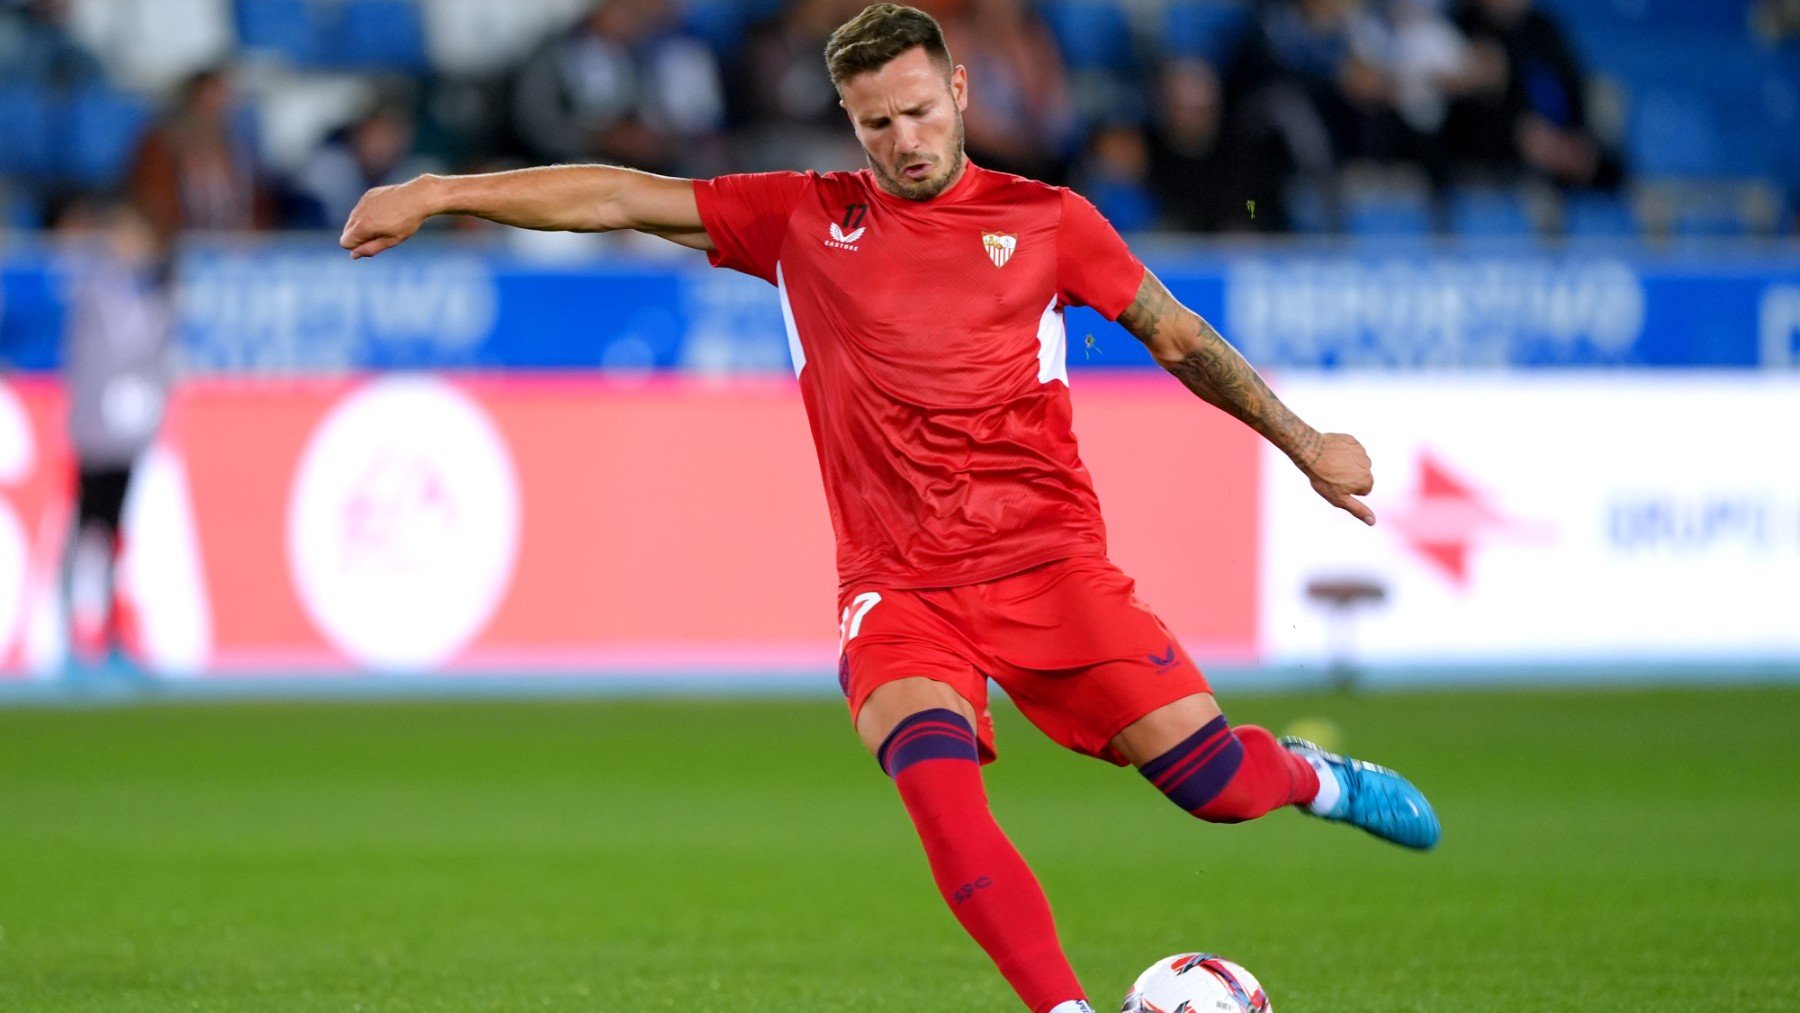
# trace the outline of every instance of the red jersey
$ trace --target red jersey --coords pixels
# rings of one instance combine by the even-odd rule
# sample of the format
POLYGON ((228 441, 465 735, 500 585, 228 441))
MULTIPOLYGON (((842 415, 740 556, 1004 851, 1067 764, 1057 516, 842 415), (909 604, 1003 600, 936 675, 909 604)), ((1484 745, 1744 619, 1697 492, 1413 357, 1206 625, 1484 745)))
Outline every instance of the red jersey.
POLYGON ((1091 480, 1077 453, 1067 381, 1063 307, 1087 304, 1113 320, 1134 300, 1145 269, 1092 204, 1066 189, 969 165, 955 184, 930 201, 911 201, 882 191, 869 170, 827 174, 787 172, 723 176, 694 183, 701 220, 715 247, 711 263, 761 277, 777 286, 794 363, 814 438, 835 531, 840 582, 914 588, 959 586, 1005 576, 1052 560, 1105 553, 1104 529, 1091 480))

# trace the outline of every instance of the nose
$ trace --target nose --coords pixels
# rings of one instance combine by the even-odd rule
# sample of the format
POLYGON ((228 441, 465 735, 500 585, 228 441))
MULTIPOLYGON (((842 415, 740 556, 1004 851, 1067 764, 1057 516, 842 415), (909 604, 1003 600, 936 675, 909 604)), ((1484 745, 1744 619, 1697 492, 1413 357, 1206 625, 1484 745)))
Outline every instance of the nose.
POLYGON ((905 155, 917 152, 920 148, 918 131, 917 126, 902 120, 896 123, 894 131, 895 149, 898 154, 905 155))

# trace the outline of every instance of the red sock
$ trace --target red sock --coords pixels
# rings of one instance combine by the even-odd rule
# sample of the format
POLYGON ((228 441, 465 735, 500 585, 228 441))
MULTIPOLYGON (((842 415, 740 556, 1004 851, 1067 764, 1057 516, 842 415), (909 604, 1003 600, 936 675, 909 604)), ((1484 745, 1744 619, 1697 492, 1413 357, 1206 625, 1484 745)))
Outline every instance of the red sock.
POLYGON ((983 949, 1033 1013, 1044 1013, 1064 1002, 1085 996, 1061 949, 1048 903, 1036 878, 991 815, 980 772, 974 731, 960 714, 942 709, 922 712, 903 720, 880 749, 878 757, 896 784, 926 852, 936 884, 958 921, 983 949))
POLYGON ((1143 765, 1140 772, 1182 809, 1210 822, 1233 823, 1254 819, 1282 806, 1312 801, 1319 789, 1316 771, 1302 759, 1283 748, 1267 730, 1252 725, 1231 729, 1221 715, 1175 748, 1143 765))

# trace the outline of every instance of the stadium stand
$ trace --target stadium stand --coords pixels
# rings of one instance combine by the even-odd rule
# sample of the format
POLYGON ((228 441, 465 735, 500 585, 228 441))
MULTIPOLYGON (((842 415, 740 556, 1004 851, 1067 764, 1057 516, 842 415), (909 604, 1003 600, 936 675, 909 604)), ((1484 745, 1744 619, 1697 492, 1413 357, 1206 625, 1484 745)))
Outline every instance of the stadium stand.
MULTIPOLYGON (((333 132, 363 111, 355 101, 336 111, 295 97, 298 92, 369 96, 401 80, 420 98, 419 144, 451 168, 529 157, 498 115, 514 75, 532 52, 588 9, 581 0, 489 4, 462 0, 184 0, 157 5, 135 0, 73 0, 64 6, 2 0, 0 18, 0 173, 7 224, 37 223, 69 193, 117 189, 139 138, 177 81, 223 56, 237 64, 243 92, 275 129, 264 131, 270 164, 292 172, 333 132), (67 54, 92 53, 105 77, 73 82, 58 78, 37 58, 50 38, 67 54)), ((1538 0, 1537 6, 1563 27, 1586 70, 1588 118, 1596 138, 1619 156, 1627 186, 1623 190, 1546 194, 1525 183, 1476 178, 1457 186, 1428 162, 1431 194, 1345 191, 1329 202, 1291 185, 1287 212, 1258 222, 1376 237, 1447 232, 1465 236, 1646 236, 1676 239, 1792 233, 1800 172, 1800 41, 1770 37, 1741 4, 1648 0, 1538 0)), ((1143 120, 1154 106, 1159 68, 1171 59, 1198 60, 1219 68, 1229 108, 1225 151, 1252 148, 1259 109, 1243 106, 1233 67, 1270 9, 1307 0, 1046 0, 1036 6, 1067 72, 1081 137, 1143 120)), ((673 32, 706 45, 729 76, 738 72, 745 37, 782 10, 775 0, 692 0, 674 5, 673 32)), ((717 147, 745 149, 771 135, 735 108, 717 147)), ((1387 0, 1347 4, 1353 18, 1378 20, 1389 12, 1387 0)), ((1050 175, 1069 179, 1086 144, 1071 143, 1050 175)), ((1415 162, 1418 153, 1405 145, 1379 153, 1384 165, 1415 162)))

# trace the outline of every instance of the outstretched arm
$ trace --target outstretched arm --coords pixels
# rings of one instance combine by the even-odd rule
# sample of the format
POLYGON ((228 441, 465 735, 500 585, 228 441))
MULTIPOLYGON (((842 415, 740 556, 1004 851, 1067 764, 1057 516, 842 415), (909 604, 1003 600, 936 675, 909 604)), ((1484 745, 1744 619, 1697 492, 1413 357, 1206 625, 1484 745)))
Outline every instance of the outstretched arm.
POLYGON ((629 229, 650 233, 698 250, 712 250, 699 214, 691 180, 666 177, 625 168, 595 165, 561 165, 476 175, 456 176, 423 175, 402 184, 375 188, 366 193, 351 212, 339 242, 355 258, 373 256, 410 238, 429 217, 440 214, 466 214, 517 227, 550 231, 602 232, 629 229))
POLYGON ((1336 433, 1321 434, 1298 417, 1277 398, 1250 364, 1203 318, 1180 304, 1148 269, 1135 299, 1117 320, 1147 346, 1156 361, 1183 382, 1197 396, 1244 422, 1289 456, 1324 499, 1369 524, 1375 524, 1374 512, 1357 497, 1370 493, 1373 482, 1369 459, 1362 445, 1352 436, 1336 433))

